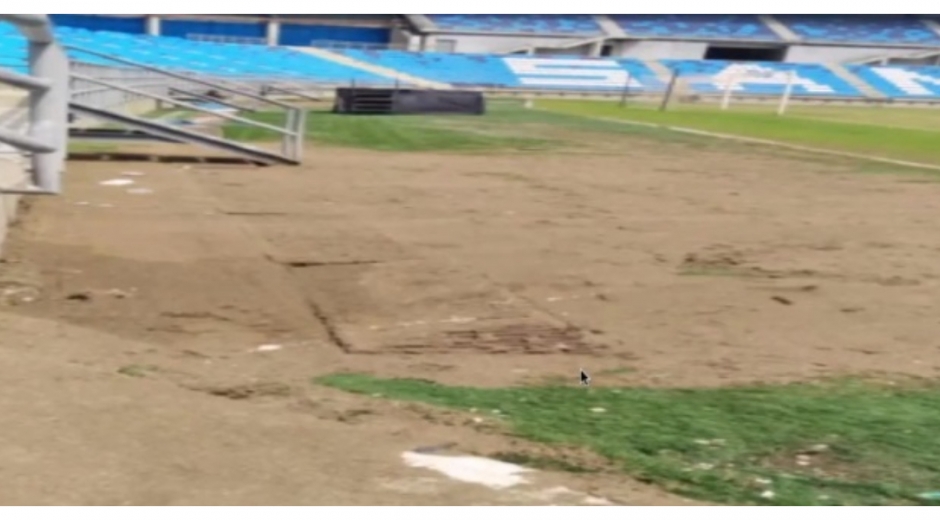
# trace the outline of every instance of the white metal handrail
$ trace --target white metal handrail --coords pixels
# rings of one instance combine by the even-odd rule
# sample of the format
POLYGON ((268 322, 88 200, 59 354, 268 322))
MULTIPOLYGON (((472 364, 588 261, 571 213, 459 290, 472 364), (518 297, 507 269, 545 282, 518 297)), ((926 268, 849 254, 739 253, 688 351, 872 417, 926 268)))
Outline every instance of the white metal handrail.
MULTIPOLYGON (((264 129, 281 135, 281 151, 284 156, 299 162, 302 158, 305 135, 305 109, 264 95, 253 88, 246 89, 244 85, 235 85, 230 82, 200 76, 187 72, 169 70, 82 47, 66 46, 80 60, 82 55, 95 57, 124 67, 120 69, 98 65, 86 65, 76 61, 75 69, 70 75, 73 82, 72 101, 88 102, 98 108, 108 108, 121 105, 129 97, 148 99, 194 112, 200 112, 248 126, 264 129), (285 125, 281 127, 187 103, 172 96, 172 92, 190 92, 194 84, 230 94, 244 102, 253 103, 259 106, 273 106, 286 111, 285 125)), ((231 106, 234 100, 219 103, 231 106)), ((196 98, 205 97, 197 93, 196 98)))
POLYGON ((2 193, 43 194, 59 194, 61 190, 61 178, 65 163, 67 141, 69 62, 64 50, 58 44, 52 31, 52 26, 47 16, 39 14, 2 14, 0 20, 14 24, 27 39, 29 74, 24 74, 0 68, 0 82, 29 91, 28 111, 29 128, 25 135, 6 128, 0 128, 0 142, 13 146, 30 155, 30 167, 31 185, 25 188, 3 188, 2 193))

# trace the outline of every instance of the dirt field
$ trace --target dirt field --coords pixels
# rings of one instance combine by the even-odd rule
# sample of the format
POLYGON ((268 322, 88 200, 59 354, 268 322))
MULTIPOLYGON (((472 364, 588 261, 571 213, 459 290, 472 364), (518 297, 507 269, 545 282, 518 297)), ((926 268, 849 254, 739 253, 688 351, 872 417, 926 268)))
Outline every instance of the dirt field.
POLYGON ((454 442, 461 452, 487 454, 519 444, 459 415, 351 396, 309 383, 317 374, 353 370, 477 385, 511 384, 566 376, 575 384, 580 366, 592 372, 595 383, 694 386, 801 379, 832 374, 881 371, 934 376, 940 366, 938 283, 940 184, 894 175, 861 175, 852 163, 714 145, 693 147, 626 138, 602 154, 572 153, 465 155, 382 153, 343 149, 311 149, 309 166, 293 169, 114 163, 71 163, 63 197, 33 200, 4 251, 7 262, 0 267, 2 364, 7 386, 0 399, 6 426, 0 432, 0 504, 584 504, 586 494, 622 504, 685 504, 684 500, 621 477, 538 473, 530 485, 502 492, 458 482, 401 463, 403 450, 454 442), (129 171, 132 186, 100 185, 129 171))

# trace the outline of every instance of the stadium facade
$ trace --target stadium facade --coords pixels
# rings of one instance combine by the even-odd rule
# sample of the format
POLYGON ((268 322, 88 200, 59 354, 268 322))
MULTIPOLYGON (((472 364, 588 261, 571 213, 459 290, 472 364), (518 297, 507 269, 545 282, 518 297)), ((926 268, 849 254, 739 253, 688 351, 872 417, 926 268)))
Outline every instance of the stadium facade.
MULTIPOLYGON (((664 90, 673 73, 689 78, 687 88, 700 95, 716 94, 730 87, 743 95, 778 97, 789 82, 794 98, 925 101, 940 101, 940 17, 915 15, 239 15, 195 15, 52 15, 60 41, 68 45, 96 49, 157 66, 214 75, 281 77, 326 84, 377 84, 404 83, 424 86, 539 91, 651 92, 664 90)), ((23 63, 14 31, 0 34, 0 66, 15 68, 23 63)), ((72 60, 87 61, 85 57, 73 53, 72 60)))
POLYGON ((218 41, 293 46, 326 46, 437 52, 556 55, 650 59, 714 59, 774 62, 895 62, 937 64, 940 53, 940 16, 902 15, 248 15, 237 16, 219 15, 51 15, 57 25, 95 30, 218 41))

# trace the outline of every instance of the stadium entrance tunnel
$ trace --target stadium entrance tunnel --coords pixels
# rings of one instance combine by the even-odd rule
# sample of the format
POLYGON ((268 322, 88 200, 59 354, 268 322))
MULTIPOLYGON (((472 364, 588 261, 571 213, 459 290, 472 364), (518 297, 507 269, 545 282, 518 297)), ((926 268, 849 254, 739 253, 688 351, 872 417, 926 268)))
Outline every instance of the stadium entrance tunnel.
POLYGON ((706 60, 745 61, 782 62, 786 54, 786 47, 780 46, 752 46, 730 45, 709 45, 706 51, 704 58, 706 60))

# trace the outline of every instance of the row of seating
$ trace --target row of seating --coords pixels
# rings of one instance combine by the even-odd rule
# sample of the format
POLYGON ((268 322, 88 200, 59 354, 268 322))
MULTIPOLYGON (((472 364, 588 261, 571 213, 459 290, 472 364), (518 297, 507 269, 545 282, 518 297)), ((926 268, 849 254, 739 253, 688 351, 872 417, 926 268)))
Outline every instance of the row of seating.
MULTIPOLYGON (((170 37, 155 37, 57 27, 56 35, 63 44, 111 54, 127 59, 164 68, 216 75, 298 79, 332 83, 389 84, 395 80, 370 65, 455 86, 579 90, 622 90, 627 84, 631 89, 662 90, 667 69, 677 70, 687 87, 702 94, 719 91, 731 82, 738 91, 754 94, 774 94, 782 92, 788 82, 792 84, 794 94, 803 96, 858 97, 863 95, 856 85, 863 83, 889 98, 940 98, 940 67, 875 67, 850 65, 845 69, 857 78, 856 82, 845 79, 828 66, 819 64, 769 63, 739 63, 710 60, 661 60, 655 62, 632 59, 597 59, 566 56, 546 57, 414 52, 391 50, 344 50, 343 55, 365 66, 355 66, 283 47, 202 42, 170 37)), ((0 66, 21 70, 25 69, 26 47, 23 37, 10 25, 0 24, 0 66)), ((72 49, 68 52, 73 60, 93 64, 115 65, 111 61, 72 49)))
MULTIPOLYGON (((860 97, 864 95, 856 85, 839 75, 829 66, 820 64, 762 62, 745 63, 716 60, 661 60, 650 62, 634 59, 596 59, 565 56, 545 57, 460 54, 426 52, 345 50, 341 52, 349 58, 414 76, 462 87, 530 88, 534 89, 589 90, 622 90, 629 81, 629 88, 656 91, 665 88, 663 75, 653 70, 654 66, 678 71, 687 88, 702 94, 720 92, 730 83, 736 91, 757 95, 780 95, 789 83, 795 96, 846 97, 860 97)), ((879 67, 851 65, 845 69, 855 75, 858 81, 889 98, 940 98, 940 67, 879 67)))
MULTIPOLYGON (((936 15, 774 15, 769 18, 800 39, 811 42, 892 45, 940 46, 936 15)), ((770 28, 764 19, 757 15, 662 15, 613 14, 605 16, 631 37, 724 40, 781 41, 781 35, 770 28)), ((505 15, 432 14, 426 15, 439 30, 485 33, 563 35, 568 36, 600 36, 606 33, 596 15, 547 15, 527 14, 505 15)), ((387 30, 290 24, 281 25, 282 44, 306 45, 312 40, 340 40, 347 37, 356 42, 380 43, 382 38, 388 39, 387 30)), ((264 34, 264 24, 169 19, 164 22, 164 34, 184 36, 187 32, 261 38, 264 34)), ((145 32, 144 17, 125 16, 109 18, 97 15, 52 15, 56 24, 61 26, 139 34, 145 32)))
POLYGON ((779 36, 775 33, 755 15, 610 15, 611 19, 621 27, 627 34, 642 37, 694 38, 705 39, 781 40, 779 36))
POLYGON ((450 15, 426 15, 439 29, 456 31, 518 33, 584 35, 598 35, 604 33, 593 15, 450 15))
MULTIPOLYGON (((774 15, 773 18, 802 40, 815 42, 889 44, 940 46, 940 36, 930 24, 933 19, 911 15, 774 15)), ((758 15, 628 15, 606 15, 630 36, 643 37, 706 39, 729 39, 777 41, 782 39, 758 15)), ((427 15, 441 30, 474 32, 572 35, 599 35, 605 33, 595 16, 589 15, 427 15)))
POLYGON ((665 66, 680 72, 680 77, 689 78, 694 90, 703 93, 714 93, 723 91, 729 83, 733 85, 735 90, 752 94, 780 95, 789 81, 792 85, 792 94, 799 96, 853 97, 862 96, 859 90, 833 72, 829 67, 819 64, 767 63, 738 63, 715 60, 704 61, 696 60, 660 60, 665 66))
POLYGON ((933 98, 940 97, 940 67, 934 66, 923 66, 915 67, 903 66, 875 67, 851 65, 846 68, 880 92, 891 98, 933 98))
MULTIPOLYGON (((388 84, 390 79, 361 69, 343 65, 302 52, 283 47, 270 47, 262 45, 233 44, 197 41, 171 37, 159 37, 61 27, 57 27, 54 31, 61 44, 113 55, 148 65, 223 76, 263 76, 287 79, 321 78, 333 82, 355 82, 365 84, 388 84)), ((16 29, 8 24, 0 24, 0 64, 21 71, 25 65, 26 51, 25 40, 16 29)), ((112 61, 70 49, 70 58, 90 64, 117 65, 112 61)))

